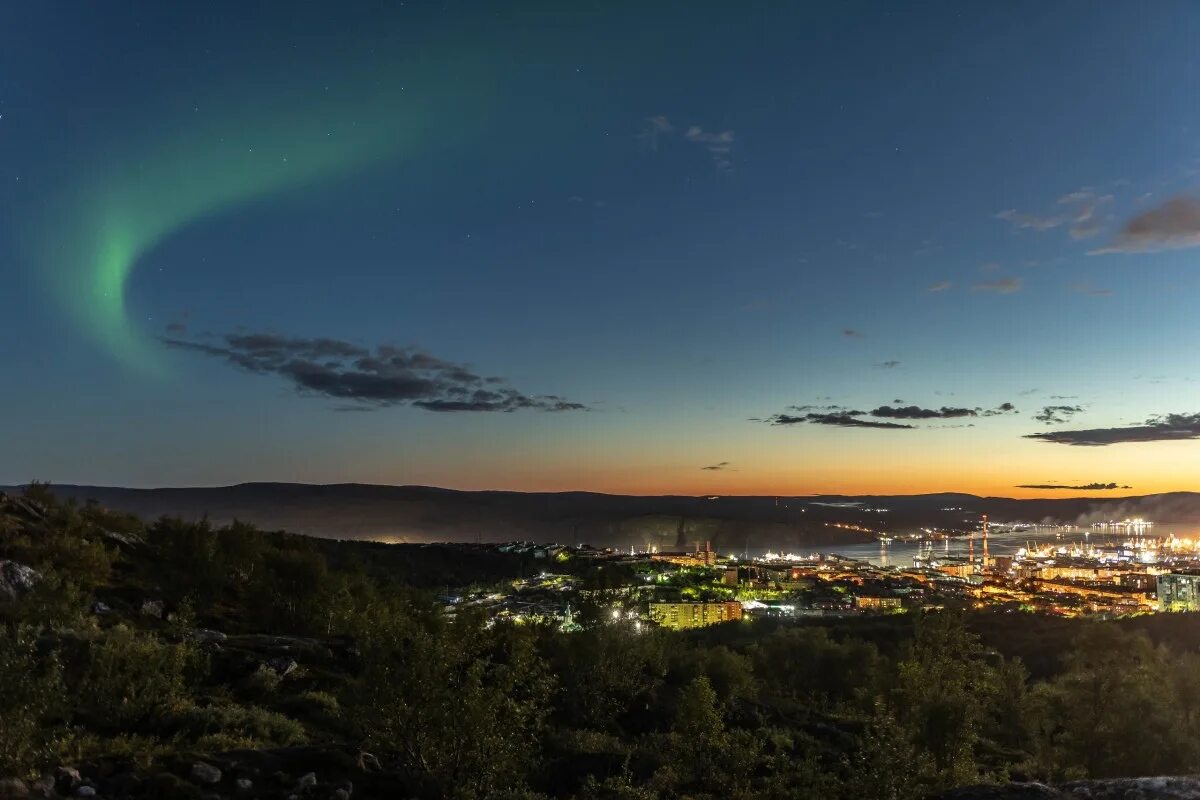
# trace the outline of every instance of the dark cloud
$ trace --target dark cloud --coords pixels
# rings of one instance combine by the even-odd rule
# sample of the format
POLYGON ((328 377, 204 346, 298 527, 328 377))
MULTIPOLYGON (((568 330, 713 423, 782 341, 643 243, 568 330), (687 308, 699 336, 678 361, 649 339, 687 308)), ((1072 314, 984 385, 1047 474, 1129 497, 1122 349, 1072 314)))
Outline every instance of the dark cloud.
POLYGON ((877 363, 874 366, 878 368, 885 369, 893 369, 899 367, 901 364, 901 362, 897 360, 889 360, 877 363))
POLYGON ((1143 424, 1134 426, 1046 432, 1027 435, 1023 438, 1068 445, 1096 447, 1129 442, 1143 442, 1200 439, 1200 413, 1194 414, 1171 414, 1150 418, 1143 424))
POLYGON ((1012 413, 1015 414, 1019 412, 1013 404, 1009 402, 1005 402, 993 409, 989 409, 982 412, 982 416, 994 416, 1012 413))
POLYGON ((722 471, 727 469, 731 466, 731 462, 723 461, 715 464, 701 467, 700 469, 704 471, 722 471))
POLYGON ((923 421, 984 417, 1017 412, 1012 403, 1004 403, 992 409, 952 407, 925 408, 914 405, 900 406, 901 400, 895 400, 892 406, 880 406, 869 411, 848 409, 840 406, 791 406, 783 412, 761 420, 773 425, 817 424, 844 427, 859 427, 883 429, 914 429, 916 425, 877 421, 884 420, 923 421))
MULTIPOLYGON (((866 412, 853 410, 845 411, 821 412, 813 412, 793 414, 787 413, 776 414, 766 419, 769 424, 780 426, 787 426, 804 423, 842 427, 855 427, 881 429, 912 429, 916 426, 887 422, 879 422, 860 418, 866 416, 866 412)), ((797 407, 796 411, 803 410, 797 407)))
POLYGON ((1018 485, 1014 488, 1049 490, 1101 491, 1105 490, 1122 489, 1131 489, 1134 487, 1127 485, 1120 485, 1116 483, 1089 483, 1091 484, 1074 485, 1052 484, 1028 484, 1018 485))
POLYGON ((185 334, 187 330, 186 324, 179 322, 171 322, 165 326, 166 333, 173 336, 179 336, 185 334))
POLYGON ((868 413, 872 416, 882 418, 915 420, 934 419, 947 419, 979 416, 979 409, 944 407, 937 409, 922 408, 914 405, 900 407, 890 406, 881 406, 868 413))
POLYGON ((323 338, 298 338, 259 333, 240 333, 223 336, 217 344, 163 336, 165 345, 221 359, 251 373, 285 378, 299 392, 355 402, 361 405, 338 407, 361 409, 404 404, 438 412, 539 410, 544 411, 586 410, 586 406, 555 395, 528 395, 507 386, 504 379, 477 375, 465 365, 449 362, 414 349, 383 345, 371 349, 342 340, 323 338))
POLYGON ((1075 414, 1082 413, 1084 409, 1080 406, 1076 405, 1056 405, 1054 406, 1045 406, 1042 411, 1034 416, 1035 420, 1048 424, 1059 424, 1067 422, 1075 414))
POLYGON ((1161 250, 1190 248, 1200 246, 1200 200, 1185 194, 1173 198, 1158 206, 1132 218, 1125 225, 1109 246, 1093 250, 1091 254, 1149 252, 1161 250))
POLYGON ((856 329, 847 328, 842 330, 842 335, 847 338, 861 338, 862 334, 856 329))

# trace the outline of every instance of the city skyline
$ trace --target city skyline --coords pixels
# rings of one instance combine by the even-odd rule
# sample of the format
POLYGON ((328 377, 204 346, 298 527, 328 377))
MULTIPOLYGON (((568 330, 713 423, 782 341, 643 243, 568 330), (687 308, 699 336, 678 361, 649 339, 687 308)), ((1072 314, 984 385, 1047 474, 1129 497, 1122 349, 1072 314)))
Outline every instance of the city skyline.
POLYGON ((1200 239, 1200 122, 1191 89, 1200 11, 1182 2, 1135 6, 1019 3, 999 7, 751 6, 734 18, 715 5, 478 8, 468 4, 339 10, 218 3, 202 10, 135 3, 116 8, 17 6, 0 13, 0 320, 9 388, 0 404, 11 424, 0 452, 0 485, 27 481, 130 486, 219 485, 251 481, 360 482, 535 491, 771 495, 960 492, 1005 496, 1138 495, 1193 488, 1200 482, 1200 405, 1194 371, 1196 260, 1200 239))

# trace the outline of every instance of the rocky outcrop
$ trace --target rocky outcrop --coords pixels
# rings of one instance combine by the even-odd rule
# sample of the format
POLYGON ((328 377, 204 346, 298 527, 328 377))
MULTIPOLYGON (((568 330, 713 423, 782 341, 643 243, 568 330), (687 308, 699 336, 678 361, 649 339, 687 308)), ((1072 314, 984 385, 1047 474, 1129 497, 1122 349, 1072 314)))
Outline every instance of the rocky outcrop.
POLYGON ((962 787, 932 796, 928 800, 1200 800, 1200 776, 1179 777, 1149 777, 1071 782, 1053 785, 1034 783, 1015 783, 987 786, 962 787))
POLYGON ((31 567, 12 560, 0 560, 0 601, 11 601, 33 589, 42 576, 31 567))

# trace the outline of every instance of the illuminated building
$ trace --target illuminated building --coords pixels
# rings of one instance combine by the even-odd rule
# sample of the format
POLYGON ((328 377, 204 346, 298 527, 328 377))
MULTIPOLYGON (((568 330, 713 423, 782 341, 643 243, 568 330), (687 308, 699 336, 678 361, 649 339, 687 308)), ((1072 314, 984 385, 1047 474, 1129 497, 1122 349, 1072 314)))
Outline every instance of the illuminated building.
POLYGON ((901 608, 901 598, 896 596, 868 595, 856 594, 854 598, 855 607, 861 610, 878 611, 894 611, 901 608))
POLYGON ((1157 578, 1157 592, 1159 611, 1172 612, 1195 611, 1200 610, 1200 575, 1192 574, 1169 574, 1160 574, 1157 578))
POLYGON ((651 620, 663 627, 675 630, 679 630, 702 627, 723 622, 742 619, 743 613, 741 603, 733 601, 726 602, 689 602, 661 603, 653 602, 649 604, 649 615, 651 620))

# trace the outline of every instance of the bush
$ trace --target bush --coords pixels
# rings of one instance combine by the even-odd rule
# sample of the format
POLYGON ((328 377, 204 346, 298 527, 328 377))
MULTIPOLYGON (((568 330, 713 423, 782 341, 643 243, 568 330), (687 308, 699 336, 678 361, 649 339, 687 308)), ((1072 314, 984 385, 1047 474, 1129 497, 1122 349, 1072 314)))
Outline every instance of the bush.
POLYGON ((152 731, 159 720, 189 703, 188 672, 197 667, 198 656, 189 644, 165 644, 152 634, 141 634, 122 625, 115 627, 90 644, 85 674, 76 691, 84 713, 99 730, 130 732, 152 731))
POLYGON ((260 707, 231 704, 219 704, 206 706, 193 706, 182 711, 169 721, 176 734, 189 740, 194 740, 199 749, 213 751, 240 748, 254 748, 295 745, 307 741, 306 732, 300 723, 281 714, 260 707))
POLYGON ((26 774, 44 762, 50 755, 57 731, 52 722, 54 712, 62 702, 64 689, 57 658, 39 658, 32 633, 23 629, 11 634, 0 628, 0 775, 26 774))

